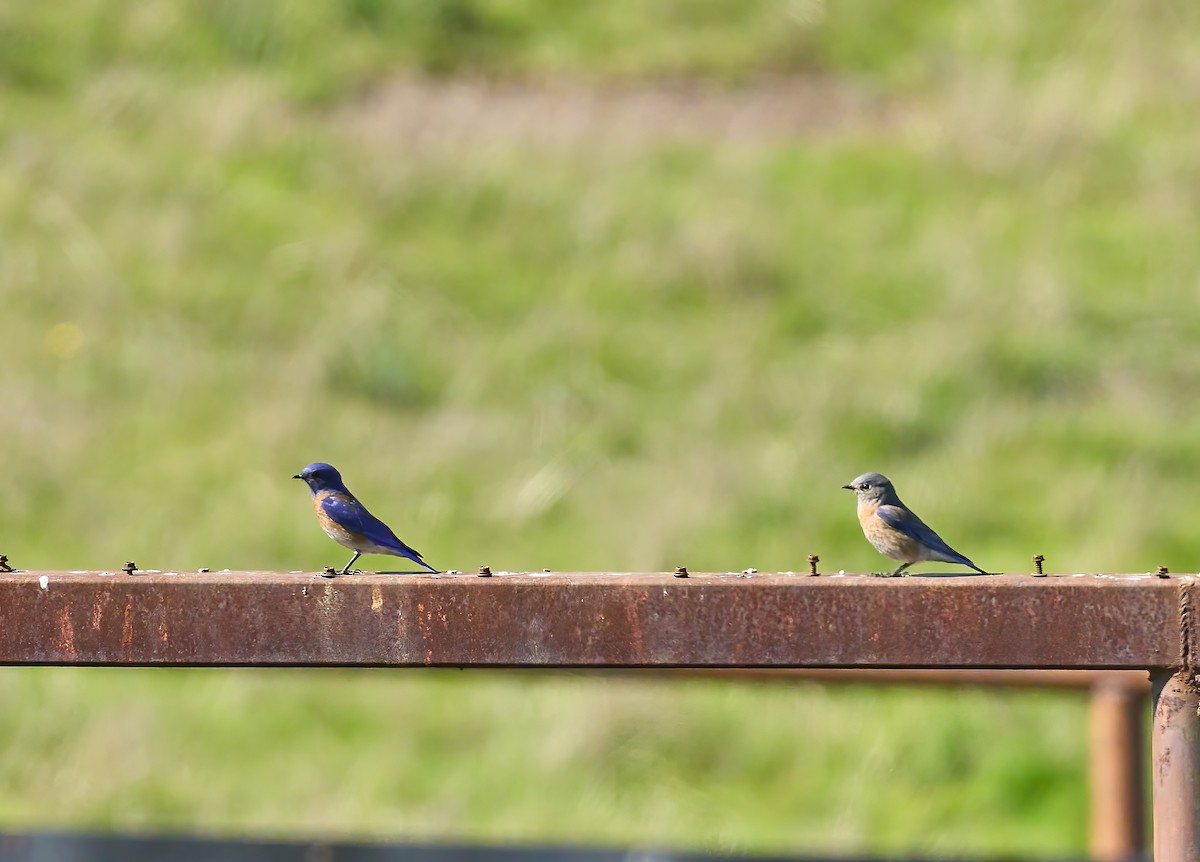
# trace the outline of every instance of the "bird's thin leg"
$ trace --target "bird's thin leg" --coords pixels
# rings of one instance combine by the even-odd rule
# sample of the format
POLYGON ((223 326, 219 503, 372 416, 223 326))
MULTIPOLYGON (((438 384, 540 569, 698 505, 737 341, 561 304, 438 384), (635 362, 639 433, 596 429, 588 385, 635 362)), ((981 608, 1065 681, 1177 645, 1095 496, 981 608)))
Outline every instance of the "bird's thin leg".
POLYGON ((361 552, 356 552, 352 559, 349 561, 340 573, 342 575, 348 574, 350 568, 357 560, 361 556, 361 552))
POLYGON ((893 571, 890 574, 891 577, 903 576, 905 574, 905 570, 912 564, 910 563, 904 563, 898 567, 893 571))

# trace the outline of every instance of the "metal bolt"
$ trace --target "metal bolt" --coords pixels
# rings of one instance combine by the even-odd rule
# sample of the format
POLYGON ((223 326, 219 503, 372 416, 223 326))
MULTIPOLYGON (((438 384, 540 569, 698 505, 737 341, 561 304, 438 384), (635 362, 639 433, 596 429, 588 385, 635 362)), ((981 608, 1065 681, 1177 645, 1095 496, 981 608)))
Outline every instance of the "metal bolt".
POLYGON ((6 555, 0 554, 0 572, 11 572, 13 571, 8 562, 8 558, 6 555))
POLYGON ((688 578, 688 572, 685 566, 677 566, 674 571, 674 577, 679 578, 688 578))
POLYGON ((332 578, 338 576, 338 571, 335 567, 331 566, 326 566, 321 576, 327 578, 332 578))
POLYGON ((1169 575, 1169 569, 1165 566, 1158 566, 1155 571, 1155 575, 1160 578, 1167 578, 1169 575))
POLYGON ((817 564, 819 563, 820 559, 818 555, 812 554, 808 555, 809 571, 810 576, 818 576, 817 564))
POLYGON ((128 575, 134 575, 132 574, 139 569, 133 561, 127 561, 121 569, 128 575))
POLYGON ((1035 576, 1045 576, 1043 569, 1043 564, 1045 559, 1042 554, 1037 554, 1032 558, 1036 569, 1035 576))
POLYGON ((478 575, 480 577, 492 577, 492 572, 489 566, 485 565, 481 565, 479 568, 478 575))

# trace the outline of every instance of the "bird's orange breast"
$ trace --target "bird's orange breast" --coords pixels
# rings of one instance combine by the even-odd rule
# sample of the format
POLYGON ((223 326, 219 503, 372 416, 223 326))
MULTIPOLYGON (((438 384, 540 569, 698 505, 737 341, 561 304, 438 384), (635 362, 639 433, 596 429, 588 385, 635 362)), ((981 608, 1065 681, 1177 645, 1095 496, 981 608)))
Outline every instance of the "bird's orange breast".
POLYGON ((333 519, 323 508, 323 501, 331 497, 337 498, 343 496, 336 492, 322 491, 314 495, 312 499, 314 510, 319 523, 326 534, 335 541, 348 548, 355 549, 357 545, 361 544, 361 537, 346 528, 333 519))

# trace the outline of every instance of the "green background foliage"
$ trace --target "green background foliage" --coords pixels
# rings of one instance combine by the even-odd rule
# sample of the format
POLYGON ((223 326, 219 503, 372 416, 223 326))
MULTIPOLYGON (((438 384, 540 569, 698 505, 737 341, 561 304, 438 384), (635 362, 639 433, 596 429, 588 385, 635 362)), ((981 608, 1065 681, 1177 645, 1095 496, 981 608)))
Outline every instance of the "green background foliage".
MULTIPOLYGON (((1058 571, 1196 569, 1191 506, 1200 453, 1196 219, 1200 13, 1189 4, 866 2, 457 0, 453 2, 63 2, 0 6, 0 298, 4 337, 0 549, 22 567, 316 569, 346 557, 315 528, 294 472, 312 459, 334 462, 365 502, 441 568, 798 569, 813 551, 831 568, 878 569, 840 485, 869 468, 888 472, 909 502, 952 543, 989 570, 1024 571, 1037 551, 1058 571)), ((1080 854, 1086 847, 1083 708, 1073 696, 906 692, 481 674, 7 669, 0 674, 0 825, 659 845, 753 851, 1080 854)))

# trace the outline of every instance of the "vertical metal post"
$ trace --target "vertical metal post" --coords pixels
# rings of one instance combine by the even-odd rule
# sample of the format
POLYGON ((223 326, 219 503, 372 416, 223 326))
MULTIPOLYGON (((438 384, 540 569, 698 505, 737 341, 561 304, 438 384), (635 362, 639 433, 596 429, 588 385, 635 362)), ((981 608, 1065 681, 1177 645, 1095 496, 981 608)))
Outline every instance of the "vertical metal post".
POLYGON ((1145 745, 1143 726, 1146 702, 1145 691, 1122 679, 1101 676, 1092 684, 1089 710, 1091 809, 1090 856, 1101 862, 1120 862, 1141 857, 1145 851, 1144 795, 1145 745))
POLYGON ((1152 736, 1152 779, 1154 814, 1154 862, 1200 862, 1200 691, 1194 674, 1188 671, 1156 673, 1153 679, 1154 714, 1152 736))

